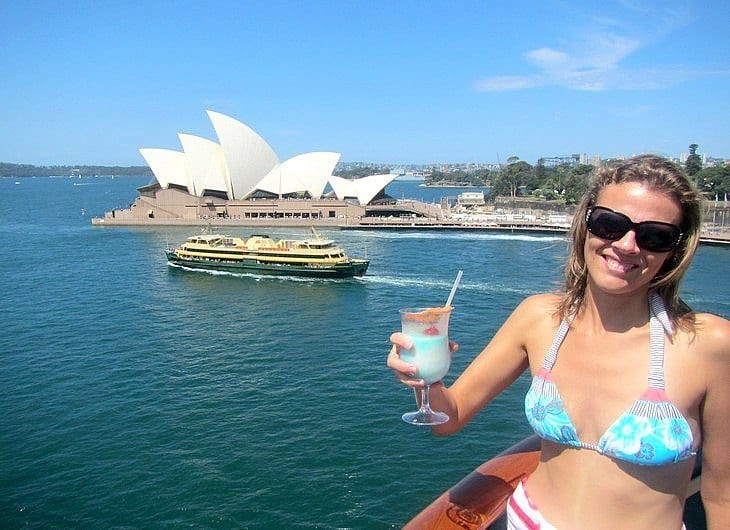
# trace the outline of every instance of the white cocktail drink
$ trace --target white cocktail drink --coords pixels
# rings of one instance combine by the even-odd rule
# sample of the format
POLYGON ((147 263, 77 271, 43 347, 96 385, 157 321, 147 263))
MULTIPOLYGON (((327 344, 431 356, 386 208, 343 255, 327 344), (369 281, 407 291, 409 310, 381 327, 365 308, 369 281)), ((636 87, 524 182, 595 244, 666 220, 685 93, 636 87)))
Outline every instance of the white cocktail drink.
POLYGON ((404 414, 403 419, 408 423, 419 425, 435 425, 448 421, 448 415, 431 410, 428 401, 428 386, 441 380, 449 371, 451 359, 448 338, 448 322, 452 306, 432 308, 404 309, 400 311, 401 315, 402 332, 411 339, 412 345, 411 349, 400 349, 400 355, 402 360, 415 366, 417 370, 415 377, 423 380, 425 384, 421 409, 415 412, 404 414))
POLYGON ((424 380, 428 385, 439 381, 448 373, 450 365, 450 354, 448 346, 448 338, 440 335, 432 336, 415 336, 409 335, 414 346, 409 350, 401 350, 401 357, 404 361, 413 364, 417 367, 416 377, 424 380))

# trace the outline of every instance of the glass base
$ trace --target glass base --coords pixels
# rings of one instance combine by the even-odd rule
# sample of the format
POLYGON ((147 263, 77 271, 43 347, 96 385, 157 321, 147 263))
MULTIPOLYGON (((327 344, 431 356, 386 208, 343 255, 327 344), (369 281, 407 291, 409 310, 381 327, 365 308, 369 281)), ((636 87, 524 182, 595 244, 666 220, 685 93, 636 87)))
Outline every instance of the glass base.
POLYGON ((402 420, 408 424, 426 426, 439 425, 448 422, 449 418, 447 414, 430 410, 424 410, 422 409, 415 412, 406 413, 402 415, 402 420))

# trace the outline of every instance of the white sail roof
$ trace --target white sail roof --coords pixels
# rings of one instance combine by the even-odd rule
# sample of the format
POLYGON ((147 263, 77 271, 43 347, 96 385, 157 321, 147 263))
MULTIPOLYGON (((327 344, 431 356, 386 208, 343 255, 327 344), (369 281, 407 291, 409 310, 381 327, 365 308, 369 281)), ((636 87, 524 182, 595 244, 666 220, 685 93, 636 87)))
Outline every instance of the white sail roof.
POLYGON ((280 162, 272 149, 257 133, 241 122, 223 114, 208 110, 207 113, 214 127, 224 154, 224 158, 228 169, 233 199, 243 199, 254 190, 257 183, 275 167, 280 162))
POLYGON ((334 176, 330 177, 329 181, 335 194, 339 199, 356 198, 361 205, 366 205, 383 189, 393 180, 398 176, 394 174, 381 174, 379 175, 373 175, 352 180, 334 176))
POLYGON ((339 199, 356 199, 365 206, 394 179, 397 175, 374 175, 354 180, 349 180, 332 175, 341 155, 334 152, 311 152, 297 155, 281 163, 270 146, 255 132, 244 124, 228 116, 209 110, 208 114, 220 143, 193 135, 180 133, 179 138, 184 152, 162 149, 144 148, 139 150, 163 189, 173 185, 186 188, 191 195, 202 196, 207 190, 225 193, 229 199, 245 199, 255 191, 260 190, 279 195, 307 192, 312 198, 321 198, 328 182, 339 199))
POLYGON ((341 155, 333 152, 311 152, 298 155, 289 159, 278 165, 256 184, 255 189, 267 191, 279 195, 284 195, 289 193, 308 192, 311 197, 317 198, 321 196, 341 155))
POLYGON ((187 188, 189 193, 194 194, 194 188, 191 182, 188 181, 188 175, 186 165, 186 157, 184 153, 168 149, 148 148, 143 148, 138 150, 145 159, 161 187, 166 188, 173 184, 187 188))
POLYGON ((356 198, 357 196, 354 180, 347 179, 337 176, 333 176, 328 180, 335 194, 339 199, 352 198, 356 198))
POLYGON ((232 198, 232 190, 222 147, 213 141, 197 136, 180 133, 178 135, 187 159, 187 170, 194 189, 193 194, 199 196, 203 194, 205 190, 213 190, 227 193, 232 198))
POLYGON ((358 201, 364 206, 370 203, 376 195, 398 176, 397 174, 380 174, 376 175, 371 175, 356 180, 355 183, 358 201))

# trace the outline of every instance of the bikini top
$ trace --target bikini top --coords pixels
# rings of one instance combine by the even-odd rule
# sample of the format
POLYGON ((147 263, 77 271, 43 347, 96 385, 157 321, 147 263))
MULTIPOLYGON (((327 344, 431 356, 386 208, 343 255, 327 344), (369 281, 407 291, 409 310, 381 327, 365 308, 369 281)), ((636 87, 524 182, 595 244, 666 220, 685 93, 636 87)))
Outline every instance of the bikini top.
POLYGON ((566 411, 551 372, 557 358, 557 352, 568 331, 571 319, 562 321, 540 370, 534 375, 525 399, 525 411, 528 421, 536 433, 543 439, 573 447, 589 449, 613 458, 639 465, 658 466, 674 463, 692 457, 693 437, 689 424, 665 393, 663 360, 664 356, 664 332, 671 334, 672 327, 662 300, 656 293, 651 293, 649 298, 650 306, 650 366, 647 390, 609 427, 596 444, 581 443, 574 425, 566 411))

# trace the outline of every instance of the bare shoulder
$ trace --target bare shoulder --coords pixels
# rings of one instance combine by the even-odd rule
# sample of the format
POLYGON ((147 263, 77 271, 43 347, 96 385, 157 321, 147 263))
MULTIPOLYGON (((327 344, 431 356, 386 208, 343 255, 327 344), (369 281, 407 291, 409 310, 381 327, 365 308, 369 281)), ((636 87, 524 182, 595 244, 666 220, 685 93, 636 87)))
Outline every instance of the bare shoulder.
POLYGON ((558 294, 545 293, 530 296, 521 302, 515 310, 514 314, 519 315, 521 318, 542 320, 546 317, 551 317, 556 314, 562 298, 558 294))
POLYGON ((705 313, 700 313, 695 316, 695 328, 692 334, 691 343, 696 343, 695 346, 699 351, 703 358, 710 362, 719 362, 725 365, 730 365, 730 321, 722 317, 713 314, 705 313))
POLYGON ((529 296, 520 303, 509 318, 508 322, 512 325, 523 329, 527 328, 533 331, 544 330, 555 326, 557 319, 557 313, 561 298, 559 295, 546 293, 529 296))
MULTIPOLYGON (((678 353, 683 356, 687 365, 693 368, 693 373, 700 377, 708 384, 712 381, 719 382, 730 376, 730 321, 717 315, 706 313, 696 313, 694 317, 694 322, 690 330, 680 328, 675 343, 678 353)), ((723 381, 721 385, 726 386, 727 381, 723 381)))

